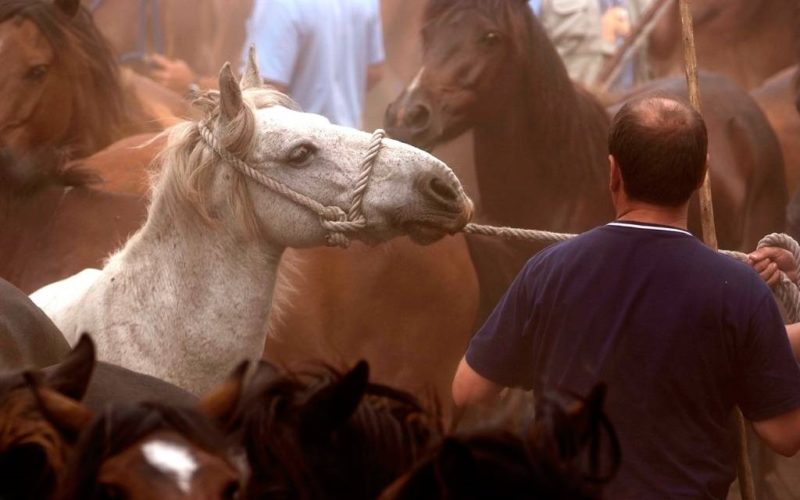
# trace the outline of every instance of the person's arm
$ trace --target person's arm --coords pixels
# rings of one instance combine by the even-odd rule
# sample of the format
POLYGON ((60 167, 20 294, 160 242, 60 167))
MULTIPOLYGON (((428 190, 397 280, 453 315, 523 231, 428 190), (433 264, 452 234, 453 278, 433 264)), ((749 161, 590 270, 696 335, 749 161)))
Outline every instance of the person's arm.
POLYGON ((384 73, 384 67, 385 53, 383 39, 383 33, 380 6, 378 1, 375 1, 372 6, 372 14, 367 26, 367 41, 368 45, 367 58, 367 90, 371 90, 383 77, 384 73))
POLYGON ((534 303, 530 295, 531 280, 535 273, 537 259, 533 258, 522 270, 515 279, 485 323, 473 337, 455 375, 452 386, 452 397, 457 406, 492 403, 504 387, 518 387, 531 388, 533 380, 533 350, 531 320, 534 303))
POLYGON ((796 409, 766 420, 753 422, 753 428, 758 437, 763 441, 775 452, 787 457, 795 455, 800 449, 800 409, 796 409))
POLYGON ((455 404, 459 407, 480 404, 488 404, 495 401, 504 387, 499 385, 484 377, 471 368, 465 358, 462 358, 457 369, 452 385, 452 396, 455 404))
POLYGON ((800 447, 800 370, 788 338, 777 305, 766 287, 754 277, 747 287, 760 297, 756 306, 751 309, 749 330, 739 346, 740 353, 737 357, 736 368, 737 377, 735 389, 737 396, 737 402, 746 418, 751 421, 758 436, 774 451, 787 456, 795 454, 800 447))
POLYGON ((795 357, 798 360, 800 360, 800 323, 786 325, 787 335, 795 357))
POLYGON ((367 90, 371 90, 373 88, 383 79, 384 73, 384 63, 378 63, 376 64, 370 64, 367 69, 367 90))

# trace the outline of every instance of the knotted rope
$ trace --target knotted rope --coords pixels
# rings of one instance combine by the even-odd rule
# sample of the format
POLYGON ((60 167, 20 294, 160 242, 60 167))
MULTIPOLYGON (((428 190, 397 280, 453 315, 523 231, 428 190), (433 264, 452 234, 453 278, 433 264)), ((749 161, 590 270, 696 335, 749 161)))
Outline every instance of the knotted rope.
POLYGON ((367 152, 360 164, 360 173, 351 195, 350 206, 347 212, 337 206, 326 206, 311 198, 262 173, 231 153, 220 144, 213 132, 206 122, 199 122, 198 127, 200 137, 220 158, 242 174, 254 180, 265 187, 295 203, 311 210, 319 216, 322 227, 327 230, 326 241, 329 246, 349 247, 350 240, 347 234, 364 229, 367 222, 362 209, 364 195, 377 157, 380 151, 385 132, 379 128, 373 133, 367 152))

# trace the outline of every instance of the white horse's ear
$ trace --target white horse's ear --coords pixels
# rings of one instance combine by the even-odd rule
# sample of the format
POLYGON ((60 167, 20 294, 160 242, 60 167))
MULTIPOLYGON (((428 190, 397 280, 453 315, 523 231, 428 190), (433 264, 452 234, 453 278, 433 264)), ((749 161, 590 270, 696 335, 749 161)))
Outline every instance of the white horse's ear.
POLYGON ((263 81, 261 77, 257 62, 257 56, 255 44, 251 44, 249 48, 248 55, 247 64, 241 79, 240 86, 243 90, 251 88, 261 88, 263 85, 263 81))
POLYGON ((80 7, 80 0, 55 0, 54 5, 59 8, 62 12, 70 18, 74 17, 77 13, 80 7))
POLYGON ((241 89, 232 71, 230 63, 225 63, 220 72, 219 77, 220 101, 220 105, 223 116, 229 120, 233 119, 243 110, 243 102, 241 89))

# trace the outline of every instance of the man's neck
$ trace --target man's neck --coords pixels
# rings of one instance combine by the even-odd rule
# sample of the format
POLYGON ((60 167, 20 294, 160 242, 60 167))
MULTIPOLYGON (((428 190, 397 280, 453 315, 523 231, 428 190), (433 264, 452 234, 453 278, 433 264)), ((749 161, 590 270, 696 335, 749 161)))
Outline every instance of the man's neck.
POLYGON ((616 218, 621 221, 631 221, 663 225, 688 230, 688 203, 677 207, 666 207, 637 202, 629 202, 623 207, 618 207, 616 218))

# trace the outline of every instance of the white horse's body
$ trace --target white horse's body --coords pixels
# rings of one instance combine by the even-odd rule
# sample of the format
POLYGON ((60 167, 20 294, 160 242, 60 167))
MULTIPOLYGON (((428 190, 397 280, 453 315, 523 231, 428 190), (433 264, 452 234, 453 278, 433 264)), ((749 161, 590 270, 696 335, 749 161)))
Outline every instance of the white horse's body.
MULTIPOLYGON (((186 124, 172 133, 161 176, 155 186, 147 222, 109 262, 101 272, 84 274, 82 278, 60 282, 33 294, 73 345, 85 331, 96 341, 98 358, 163 379, 198 394, 209 389, 242 360, 262 357, 277 268, 285 247, 312 247, 325 243, 326 232, 315 213, 275 193, 232 168, 198 138, 196 124, 186 124)), ((221 92, 209 121, 220 144, 263 173, 327 206, 349 207, 352 190, 360 171, 359 164, 368 147, 371 135, 331 125, 321 117, 300 113, 275 104, 275 94, 256 87, 242 93, 224 70, 220 82, 221 92)), ((471 215, 471 204, 451 170, 432 156, 406 145, 386 139, 376 161, 362 205, 367 225, 351 236, 370 241, 382 241, 404 233, 425 241, 459 229, 471 215)))

